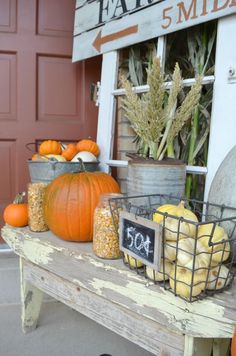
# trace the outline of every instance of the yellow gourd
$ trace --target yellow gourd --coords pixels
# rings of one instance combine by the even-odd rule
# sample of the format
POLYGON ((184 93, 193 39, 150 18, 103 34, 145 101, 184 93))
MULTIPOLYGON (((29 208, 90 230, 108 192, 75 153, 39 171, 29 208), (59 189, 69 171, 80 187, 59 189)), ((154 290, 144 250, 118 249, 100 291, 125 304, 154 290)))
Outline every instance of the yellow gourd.
POLYGON ((170 279, 169 281, 171 289, 176 292, 176 294, 189 300, 191 296, 194 297, 198 296, 205 289, 207 276, 207 270, 204 269, 199 272, 193 272, 182 267, 173 265, 170 274, 170 279), (176 276, 175 273, 175 267, 176 269, 176 276), (191 286, 192 284, 192 288, 191 290, 191 286))
POLYGON ((213 222, 208 224, 204 224, 199 226, 198 233, 198 238, 202 245, 206 247, 208 251, 208 252, 212 253, 212 260, 213 264, 216 263, 220 263, 228 259, 230 252, 230 245, 228 236, 224 229, 220 226, 216 225, 214 231, 214 233, 213 230, 214 226, 213 222), (210 246, 209 247, 210 237, 211 235, 212 237, 211 241, 214 243, 218 243, 216 245, 210 246))
POLYGON ((154 270, 150 267, 146 266, 146 275, 149 279, 154 280, 160 282, 164 280, 168 280, 169 278, 170 273, 172 268, 172 263, 168 262, 170 261, 165 260, 165 272, 163 272, 163 259, 161 259, 161 265, 159 270, 158 271, 154 270))
POLYGON ((45 156, 48 160, 53 161, 66 162, 66 160, 62 155, 48 154, 49 155, 45 155, 45 156))
POLYGON ((124 254, 124 260, 126 264, 127 262, 130 266, 130 267, 134 268, 138 268, 143 267, 143 263, 140 261, 129 255, 125 253, 124 254))
POLYGON ((161 206, 157 209, 157 212, 153 214, 153 221, 163 225, 164 223, 164 216, 158 212, 167 213, 171 215, 175 216, 178 218, 166 217, 165 220, 165 239, 168 240, 175 241, 182 238, 190 237, 194 237, 196 229, 194 223, 198 222, 196 215, 188 209, 184 208, 184 201, 181 201, 178 205, 174 205, 168 204, 161 206), (185 222, 183 221, 179 223, 179 218, 182 217, 187 220, 192 222, 185 222))

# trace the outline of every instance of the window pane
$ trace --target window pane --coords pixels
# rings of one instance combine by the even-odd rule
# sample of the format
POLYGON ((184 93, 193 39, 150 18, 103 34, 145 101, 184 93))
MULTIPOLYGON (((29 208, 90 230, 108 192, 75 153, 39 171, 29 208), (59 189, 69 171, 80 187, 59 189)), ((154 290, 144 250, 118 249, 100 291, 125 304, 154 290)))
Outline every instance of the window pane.
MULTIPOLYGON (((136 44, 138 45, 131 46, 121 50, 120 53, 119 78, 121 74, 130 80, 133 85, 136 86, 146 84, 147 75, 146 74, 146 70, 153 57, 156 56, 156 40, 152 40, 147 42, 136 44)), ((117 85, 120 87, 120 84, 117 85)))
POLYGON ((204 70, 204 75, 213 75, 214 73, 216 38, 216 29, 217 21, 212 21, 207 23, 202 24, 180 31, 167 35, 166 58, 165 73, 172 73, 176 62, 178 62, 181 69, 183 78, 190 78, 194 77, 198 74, 201 74, 204 70))

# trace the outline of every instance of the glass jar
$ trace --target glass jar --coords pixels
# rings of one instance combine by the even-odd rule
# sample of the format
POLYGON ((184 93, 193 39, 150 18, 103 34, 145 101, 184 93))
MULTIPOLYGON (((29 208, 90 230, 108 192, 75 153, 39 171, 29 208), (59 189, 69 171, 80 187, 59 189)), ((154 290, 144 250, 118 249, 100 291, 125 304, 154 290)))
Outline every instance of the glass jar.
POLYGON ((48 184, 39 182, 40 183, 30 183, 28 186, 28 206, 29 224, 28 224, 31 231, 37 232, 41 232, 49 230, 44 218, 43 206, 43 202, 46 188, 48 184))
MULTIPOLYGON (((94 212, 93 249, 94 253, 99 257, 106 259, 117 259, 121 257, 119 246, 118 232, 113 224, 119 224, 119 218, 118 214, 112 216, 109 203, 109 199, 114 198, 122 197, 122 194, 107 193, 100 196, 100 200, 94 212), (113 218, 115 220, 113 223, 113 218)), ((116 213, 120 211, 116 209, 116 213)))

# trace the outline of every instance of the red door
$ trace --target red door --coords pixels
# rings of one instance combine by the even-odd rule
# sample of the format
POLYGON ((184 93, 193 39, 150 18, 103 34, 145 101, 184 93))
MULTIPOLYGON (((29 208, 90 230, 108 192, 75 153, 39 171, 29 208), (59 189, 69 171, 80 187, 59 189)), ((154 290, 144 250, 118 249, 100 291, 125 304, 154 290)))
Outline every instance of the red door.
POLYGON ((0 0, 0 165, 1 169, 0 182, 0 215, 2 220, 2 212, 7 203, 12 201, 16 193, 27 189, 27 185, 29 181, 27 160, 33 154, 27 150, 26 144, 30 142, 37 142, 47 138, 65 141, 71 141, 90 136, 95 138, 97 125, 97 109, 90 99, 90 84, 100 79, 100 60, 97 58, 72 64, 71 60, 72 52, 72 36, 74 16, 75 0, 0 0))

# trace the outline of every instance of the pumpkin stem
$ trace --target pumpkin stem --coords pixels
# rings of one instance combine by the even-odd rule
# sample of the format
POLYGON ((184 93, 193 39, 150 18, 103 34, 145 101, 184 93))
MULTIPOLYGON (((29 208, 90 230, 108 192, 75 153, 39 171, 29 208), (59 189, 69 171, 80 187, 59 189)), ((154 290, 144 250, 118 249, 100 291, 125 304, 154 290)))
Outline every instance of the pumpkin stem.
POLYGON ((13 204, 22 204, 24 201, 24 196, 27 194, 24 192, 20 192, 22 193, 18 193, 15 198, 13 202, 13 204))
POLYGON ((79 157, 77 158, 80 164, 81 164, 82 172, 86 172, 86 170, 83 160, 79 157))

